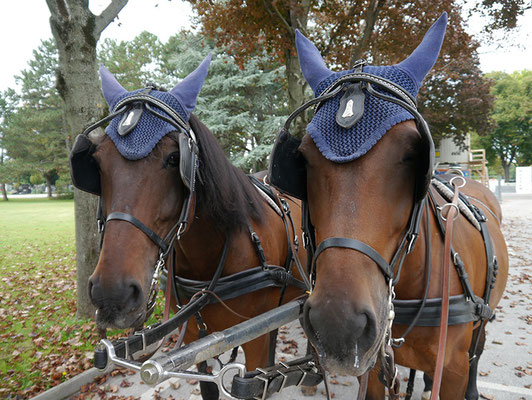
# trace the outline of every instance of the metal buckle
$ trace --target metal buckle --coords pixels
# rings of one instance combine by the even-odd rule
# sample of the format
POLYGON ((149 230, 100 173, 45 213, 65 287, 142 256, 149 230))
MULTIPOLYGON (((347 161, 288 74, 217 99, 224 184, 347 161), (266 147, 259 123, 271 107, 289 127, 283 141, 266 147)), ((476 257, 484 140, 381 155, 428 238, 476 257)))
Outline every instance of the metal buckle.
POLYGON ((279 373, 282 377, 283 375, 283 380, 279 389, 278 392, 280 392, 284 389, 286 381, 288 376, 279 370, 276 371, 279 373))
POLYGON ((181 239, 181 235, 183 234, 185 230, 186 224, 185 222, 181 222, 180 224, 177 232, 176 235, 177 240, 179 240, 181 239))
POLYGON ((414 233, 412 233, 408 241, 407 249, 406 250, 407 254, 411 253, 411 252, 413 249, 419 235, 420 234, 414 233))
MULTIPOLYGON (((260 398, 258 397, 254 397, 255 400, 265 400, 267 395, 267 393, 269 386, 269 379, 263 376, 259 375, 256 377, 264 382, 264 387, 262 396, 260 398)), ((259 368, 257 368, 261 373, 265 374, 267 373, 263 370, 259 368)))
POLYGON ((298 368, 303 374, 299 381, 296 385, 296 387, 300 386, 305 378, 306 378, 307 374, 307 372, 302 369, 301 366, 298 366, 298 368))
POLYGON ((303 246, 306 250, 307 249, 309 244, 309 238, 306 232, 302 232, 302 236, 303 246))

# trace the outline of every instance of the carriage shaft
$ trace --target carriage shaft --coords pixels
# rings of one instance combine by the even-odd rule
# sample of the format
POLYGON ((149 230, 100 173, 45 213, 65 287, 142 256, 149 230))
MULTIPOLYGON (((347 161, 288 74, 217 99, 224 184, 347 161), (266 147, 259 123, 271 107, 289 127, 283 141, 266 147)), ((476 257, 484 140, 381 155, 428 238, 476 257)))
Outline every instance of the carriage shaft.
POLYGON ((144 382, 151 385, 156 384, 170 377, 168 372, 178 369, 184 370, 191 366, 230 350, 280 327, 298 318, 302 311, 305 299, 293 301, 220 332, 216 332, 157 358, 145 361, 141 368, 141 377, 144 382))

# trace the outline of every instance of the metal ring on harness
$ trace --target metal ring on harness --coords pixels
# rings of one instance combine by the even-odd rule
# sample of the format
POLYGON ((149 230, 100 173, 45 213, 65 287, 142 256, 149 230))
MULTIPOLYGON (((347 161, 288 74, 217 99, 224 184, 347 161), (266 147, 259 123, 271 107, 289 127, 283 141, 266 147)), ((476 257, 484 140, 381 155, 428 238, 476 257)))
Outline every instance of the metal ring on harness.
POLYGON ((466 184, 466 183, 465 179, 463 175, 457 175, 450 179, 449 183, 455 187, 456 188, 461 188, 465 186, 466 184), (461 179, 462 181, 460 185, 458 185, 452 182, 456 179, 461 179))
POLYGON ((442 205, 440 209, 440 216, 443 221, 447 221, 447 218, 443 216, 443 210, 447 207, 454 207, 456 211, 455 215, 453 217, 453 222, 459 216, 460 212, 458 205, 453 203, 447 203, 443 205, 442 205))

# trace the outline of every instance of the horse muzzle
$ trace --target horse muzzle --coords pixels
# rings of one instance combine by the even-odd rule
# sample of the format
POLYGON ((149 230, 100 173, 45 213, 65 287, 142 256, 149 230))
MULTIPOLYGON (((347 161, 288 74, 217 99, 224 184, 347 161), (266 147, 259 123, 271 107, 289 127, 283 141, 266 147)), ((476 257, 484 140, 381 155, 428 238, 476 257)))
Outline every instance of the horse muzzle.
POLYGON ((89 280, 89 295, 92 302, 97 308, 96 315, 96 324, 100 329, 111 328, 123 329, 132 328, 136 328, 142 325, 146 316, 145 295, 140 284, 133 280, 116 283, 111 287, 105 288, 100 283, 98 278, 93 276, 89 280))
POLYGON ((305 304, 302 322, 303 328, 319 359, 320 364, 327 372, 356 376, 362 375, 374 365, 377 357, 379 346, 382 341, 382 336, 377 328, 377 320, 374 313, 370 310, 356 311, 345 309, 348 307, 332 307, 330 302, 324 306, 313 304, 311 297, 305 304))

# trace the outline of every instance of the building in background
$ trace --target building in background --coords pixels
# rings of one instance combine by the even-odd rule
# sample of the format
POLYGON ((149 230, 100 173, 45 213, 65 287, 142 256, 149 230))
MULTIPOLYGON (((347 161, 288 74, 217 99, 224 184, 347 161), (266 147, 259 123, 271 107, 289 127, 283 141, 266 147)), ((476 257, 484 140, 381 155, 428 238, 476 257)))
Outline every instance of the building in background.
POLYGON ((470 142, 470 135, 467 134, 465 142, 463 146, 459 146, 454 142, 452 138, 444 138, 437 144, 435 149, 436 173, 441 174, 448 172, 450 170, 461 170, 465 177, 470 177, 479 181, 483 184, 487 186, 489 182, 487 163, 484 149, 471 149, 470 142))

